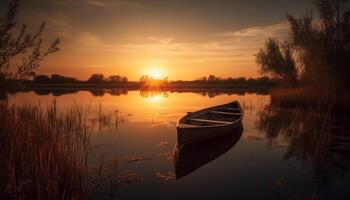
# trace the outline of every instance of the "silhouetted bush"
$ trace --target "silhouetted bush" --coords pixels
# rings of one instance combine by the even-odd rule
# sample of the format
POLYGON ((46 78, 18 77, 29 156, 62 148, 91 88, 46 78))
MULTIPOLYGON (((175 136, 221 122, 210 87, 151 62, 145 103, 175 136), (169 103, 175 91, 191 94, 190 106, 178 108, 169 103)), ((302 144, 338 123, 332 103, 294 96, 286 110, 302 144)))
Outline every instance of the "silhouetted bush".
POLYGON ((50 83, 51 81, 50 77, 46 75, 37 75, 35 76, 34 76, 33 80, 35 83, 39 83, 43 84, 43 83, 47 84, 45 83, 50 83))
POLYGON ((257 62, 260 66, 263 73, 272 73, 286 79, 290 78, 285 74, 293 74, 298 65, 298 79, 305 83, 330 88, 335 88, 342 90, 350 87, 350 80, 348 76, 350 72, 350 11, 345 5, 348 0, 315 0, 314 3, 319 14, 319 20, 315 21, 311 11, 304 16, 297 18, 290 15, 286 16, 291 26, 291 32, 290 37, 284 42, 278 42, 270 38, 267 42, 266 47, 257 54, 257 62), (288 43, 292 45, 286 49, 281 47, 280 43, 288 43), (292 63, 298 61, 294 67, 292 63))
POLYGON ((218 85, 222 84, 235 85, 240 86, 238 85, 245 86, 274 86, 278 84, 278 79, 270 79, 270 78, 266 76, 256 78, 252 78, 246 79, 245 77, 231 78, 233 77, 223 78, 217 77, 213 75, 209 75, 208 77, 203 77, 198 79, 194 81, 192 81, 193 83, 208 84, 213 84, 218 85))
POLYGON ((93 83, 98 84, 105 83, 104 76, 103 74, 94 74, 86 81, 89 83, 93 83))
POLYGON ((107 81, 110 83, 124 83, 128 82, 128 78, 124 76, 117 75, 113 75, 109 77, 108 77, 107 81))
MULTIPOLYGON (((53 74, 52 76, 51 74, 51 79, 49 76, 45 75, 38 75, 34 76, 33 81, 34 83, 45 84, 57 84, 72 83, 76 83, 80 81, 75 78, 62 76, 57 74, 53 74)), ((23 80, 22 83, 30 83, 30 81, 28 80, 23 80)))
POLYGON ((51 83, 75 83, 79 81, 75 78, 71 77, 67 77, 56 74, 52 74, 54 75, 51 75, 51 83))

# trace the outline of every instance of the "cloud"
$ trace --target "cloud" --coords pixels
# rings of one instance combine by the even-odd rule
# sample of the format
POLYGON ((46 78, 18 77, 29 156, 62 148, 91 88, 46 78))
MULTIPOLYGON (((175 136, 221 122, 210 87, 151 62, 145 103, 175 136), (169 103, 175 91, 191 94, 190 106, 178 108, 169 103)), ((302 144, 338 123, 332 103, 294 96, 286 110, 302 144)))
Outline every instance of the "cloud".
POLYGON ((195 67, 207 67, 206 70, 210 70, 210 67, 214 67, 216 74, 225 76, 224 68, 229 69, 239 75, 245 75, 250 73, 252 77, 256 71, 256 67, 254 54, 264 45, 265 41, 268 37, 273 37, 281 39, 288 36, 289 24, 286 22, 265 26, 257 26, 235 31, 227 31, 211 35, 205 35, 206 39, 200 41, 190 42, 190 40, 182 40, 175 35, 158 36, 142 36, 142 33, 138 36, 129 37, 122 41, 114 40, 111 38, 106 38, 103 33, 85 29, 73 29, 65 17, 58 15, 51 21, 58 27, 69 27, 63 33, 57 32, 64 36, 62 44, 62 54, 66 54, 66 58, 72 55, 82 58, 75 61, 74 65, 81 66, 108 66, 112 65, 117 68, 120 65, 131 68, 141 66, 145 66, 160 60, 164 61, 161 65, 175 66, 177 71, 182 68, 195 67))
POLYGON ((277 37, 281 38, 287 36, 289 31, 289 23, 287 21, 275 24, 266 26, 260 26, 252 27, 232 32, 226 32, 219 35, 219 36, 228 37, 244 37, 242 38, 250 37, 277 37))
POLYGON ((254 63, 254 54, 263 46, 265 41, 268 37, 283 38, 287 37, 289 28, 288 22, 283 22, 281 23, 265 26, 260 26, 252 27, 236 31, 220 33, 208 38, 206 41, 192 43, 179 41, 174 37, 145 37, 144 41, 140 43, 134 43, 131 38, 128 43, 124 44, 115 43, 106 41, 101 37, 90 32, 81 32, 76 35, 74 43, 70 46, 85 51, 90 51, 115 52, 116 56, 119 53, 135 55, 146 54, 150 57, 156 57, 159 59, 165 59, 169 61, 196 62, 232 61, 236 61, 254 63))
POLYGON ((81 2, 87 5, 103 8, 109 8, 114 7, 112 8, 119 7, 126 7, 135 8, 139 8, 143 7, 141 3, 139 2, 134 1, 130 0, 81 0, 81 2))
POLYGON ((165 38, 150 37, 146 38, 154 43, 134 44, 119 45, 121 46, 113 48, 121 51, 125 51, 129 52, 146 50, 149 51, 155 51, 163 55, 175 58, 184 59, 188 59, 192 58, 199 59, 207 59, 211 60, 220 59, 251 59, 258 49, 262 47, 265 41, 269 37, 274 37, 278 39, 282 39, 288 37, 289 26, 288 22, 284 22, 266 26, 260 26, 252 27, 237 31, 227 32, 217 34, 210 38, 206 41, 193 43, 187 42, 183 42, 175 40, 175 37, 163 37, 165 38))
POLYGON ((173 37, 146 37, 146 40, 151 40, 149 41, 156 42, 162 44, 168 44, 172 42, 172 40, 173 42, 175 38, 173 37))
MULTIPOLYGON (((52 2, 57 3, 61 5, 65 5, 70 6, 74 5, 94 7, 101 8, 112 8, 121 7, 138 8, 142 8, 143 6, 143 4, 141 2, 133 0, 52 0, 52 2)), ((40 0, 43 1, 45 0, 40 0)), ((37 1, 39 0, 35 0, 37 1)))
POLYGON ((89 1, 85 1, 86 4, 99 7, 108 7, 109 5, 110 4, 105 1, 93 0, 87 0, 89 1))

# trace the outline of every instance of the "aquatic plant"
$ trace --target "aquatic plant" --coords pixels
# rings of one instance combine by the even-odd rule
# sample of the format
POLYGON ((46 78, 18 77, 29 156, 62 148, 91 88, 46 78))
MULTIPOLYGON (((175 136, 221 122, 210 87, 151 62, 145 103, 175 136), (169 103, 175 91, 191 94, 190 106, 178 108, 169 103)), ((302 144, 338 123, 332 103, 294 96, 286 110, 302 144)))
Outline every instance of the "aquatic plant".
MULTIPOLYGON (((33 105, 29 104, 17 105, 10 105, 6 102, 0 102, 0 154, 1 158, 0 163, 0 199, 80 199, 94 192, 94 188, 98 186, 91 180, 91 176, 97 177, 96 169, 104 168, 107 166, 103 163, 97 168, 88 167, 88 161, 91 150, 91 136, 101 130, 101 126, 110 126, 115 120, 116 124, 119 119, 111 120, 112 115, 107 115, 102 113, 102 105, 100 104, 98 108, 97 117, 89 106, 85 106, 75 103, 64 112, 60 112, 57 107, 55 100, 46 109, 41 105, 33 105)), ((113 169, 111 174, 115 177, 116 162, 109 166, 113 169)), ((104 181, 108 181, 115 186, 115 183, 110 179, 99 179, 99 184, 104 181)))
POLYGON ((349 91, 343 91, 339 92, 331 90, 327 90, 320 88, 313 87, 309 86, 310 87, 285 88, 278 88, 271 91, 271 105, 275 107, 281 107, 291 109, 301 109, 305 111, 310 110, 325 113, 329 113, 333 115, 348 115, 350 112, 348 106, 348 102, 350 102, 350 95, 349 91))

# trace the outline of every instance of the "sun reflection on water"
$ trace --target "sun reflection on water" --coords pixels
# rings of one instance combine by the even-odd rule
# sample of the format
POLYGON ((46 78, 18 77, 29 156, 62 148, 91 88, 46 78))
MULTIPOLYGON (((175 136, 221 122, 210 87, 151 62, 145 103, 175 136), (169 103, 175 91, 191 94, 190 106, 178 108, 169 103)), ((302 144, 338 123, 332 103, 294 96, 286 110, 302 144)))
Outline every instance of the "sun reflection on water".
POLYGON ((161 95, 154 95, 156 96, 152 96, 148 98, 147 99, 147 100, 153 103, 159 103, 165 98, 161 95))

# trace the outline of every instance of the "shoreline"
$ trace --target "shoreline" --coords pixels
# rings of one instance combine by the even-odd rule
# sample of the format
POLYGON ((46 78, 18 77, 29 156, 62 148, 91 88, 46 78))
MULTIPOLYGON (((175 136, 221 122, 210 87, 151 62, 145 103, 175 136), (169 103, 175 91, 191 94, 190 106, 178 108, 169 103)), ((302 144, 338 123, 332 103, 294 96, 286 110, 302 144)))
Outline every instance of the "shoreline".
POLYGON ((87 84, 26 84, 19 88, 13 88, 6 91, 6 93, 10 94, 14 94, 20 92, 34 92, 39 95, 48 95, 59 96, 67 94, 72 94, 77 93, 81 91, 85 91, 89 92, 95 96, 102 96, 105 94, 109 94, 114 96, 125 95, 129 92, 134 91, 138 91, 146 96, 150 93, 196 93, 213 97, 218 95, 225 94, 232 94, 243 95, 247 93, 253 93, 266 95, 269 94, 273 87, 269 86, 253 86, 231 85, 186 84, 178 85, 180 84, 169 84, 165 86, 153 87, 146 87, 140 84, 130 83, 132 84, 87 84))
POLYGON ((138 82, 129 82, 131 83, 115 84, 100 84, 80 83, 70 84, 72 83, 66 84, 39 84, 31 83, 22 85, 24 89, 92 89, 96 88, 101 89, 109 89, 113 88, 122 89, 130 89, 143 90, 141 89, 158 90, 181 89, 181 88, 202 89, 244 89, 265 90, 269 90, 275 86, 257 85, 243 85, 237 84, 215 83, 204 84, 194 83, 180 83, 182 84, 175 83, 171 83, 162 85, 152 86, 148 86, 138 82))

